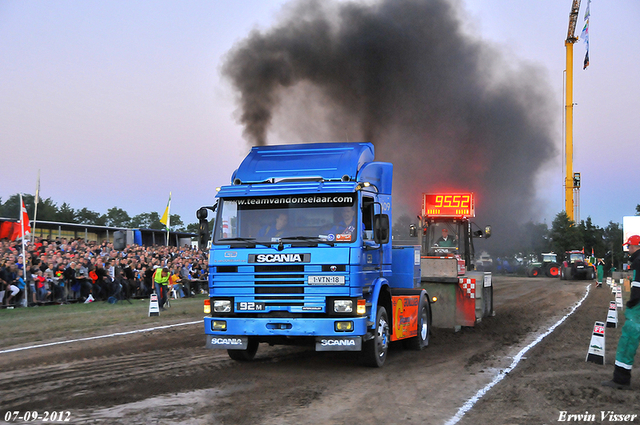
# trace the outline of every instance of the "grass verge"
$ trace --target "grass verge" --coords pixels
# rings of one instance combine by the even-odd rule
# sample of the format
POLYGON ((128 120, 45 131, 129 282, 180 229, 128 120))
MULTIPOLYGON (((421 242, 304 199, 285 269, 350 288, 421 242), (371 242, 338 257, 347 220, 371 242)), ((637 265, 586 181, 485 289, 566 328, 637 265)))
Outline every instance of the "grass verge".
POLYGON ((32 344, 69 339, 73 339, 163 325, 200 320, 204 317, 203 309, 204 295, 199 295, 194 297, 171 300, 171 308, 161 312, 159 316, 148 317, 149 299, 139 299, 111 304, 102 301, 85 304, 70 304, 0 310, 0 321, 4 330, 0 349, 26 344, 32 344))

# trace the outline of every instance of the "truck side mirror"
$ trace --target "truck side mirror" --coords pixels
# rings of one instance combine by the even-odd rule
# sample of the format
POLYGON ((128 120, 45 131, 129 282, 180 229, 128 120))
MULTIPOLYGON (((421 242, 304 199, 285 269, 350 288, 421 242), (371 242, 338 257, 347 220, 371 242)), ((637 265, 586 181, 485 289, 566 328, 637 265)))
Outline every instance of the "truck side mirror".
POLYGON ((374 238, 375 242, 379 244, 383 244, 388 243, 389 239, 389 233, 390 228, 389 221, 389 216, 386 214, 376 214, 374 217, 374 238))
POLYGON ((485 238, 489 238, 491 235, 491 227, 490 225, 486 225, 484 231, 485 238))
POLYGON ((196 215, 199 221, 204 220, 206 220, 208 216, 208 213, 207 208, 203 207, 201 207, 201 208, 197 210, 196 215))
POLYGON ((199 249, 204 249, 207 245, 209 237, 209 224, 207 219, 208 215, 207 208, 201 207, 203 208, 198 209, 196 215, 199 221, 198 238, 199 249))
POLYGON ((414 224, 410 224, 409 229, 409 233, 410 237, 417 237, 417 228, 414 224))

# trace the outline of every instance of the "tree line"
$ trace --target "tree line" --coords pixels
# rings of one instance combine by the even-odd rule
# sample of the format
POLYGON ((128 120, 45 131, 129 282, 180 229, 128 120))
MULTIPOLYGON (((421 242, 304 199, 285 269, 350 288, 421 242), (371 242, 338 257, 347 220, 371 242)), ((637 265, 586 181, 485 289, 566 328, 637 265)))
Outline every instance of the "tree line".
MULTIPOLYGON (((132 217, 124 210, 116 206, 109 209, 105 215, 87 208, 75 209, 65 202, 59 206, 50 198, 40 198, 38 203, 37 216, 37 221, 50 221, 80 224, 127 228, 165 229, 165 225, 160 222, 161 215, 157 212, 142 213, 132 217)), ((9 218, 19 218, 20 200, 19 194, 14 194, 3 203, 0 197, 0 217, 9 218)), ((186 226, 178 214, 170 214, 170 220, 171 230, 194 233, 198 233, 198 223, 193 223, 186 226)), ((29 217, 33 220, 35 209, 35 195, 24 194, 23 198, 29 217)))

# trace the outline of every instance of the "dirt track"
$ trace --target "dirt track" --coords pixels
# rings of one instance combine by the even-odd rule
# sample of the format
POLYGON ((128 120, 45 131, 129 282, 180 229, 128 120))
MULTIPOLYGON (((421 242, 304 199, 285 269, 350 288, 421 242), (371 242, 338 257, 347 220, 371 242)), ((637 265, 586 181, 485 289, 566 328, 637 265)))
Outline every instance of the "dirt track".
MULTIPOLYGON (((447 330, 435 330, 430 346, 423 353, 392 349, 384 369, 371 369, 360 366, 355 356, 347 353, 318 353, 302 348, 261 346, 253 363, 237 363, 229 359, 225 351, 205 350, 201 324, 191 326, 10 353, 0 354, 0 421, 7 410, 69 411, 70 423, 246 424, 317 423, 443 424, 451 419, 465 402, 511 364, 513 356, 566 313, 585 293, 588 281, 563 282, 557 279, 496 277, 494 298, 496 316, 458 333, 447 330)), ((640 414, 640 384, 632 382, 632 391, 620 392, 599 386, 600 380, 610 379, 619 329, 607 328, 607 357, 605 366, 584 362, 595 320, 605 321, 611 295, 607 289, 592 287, 589 296, 580 308, 553 333, 530 351, 516 369, 486 394, 461 420, 461 424, 530 424, 557 423, 562 411, 572 414, 594 413, 600 423, 600 411, 613 410, 619 414, 640 414)))

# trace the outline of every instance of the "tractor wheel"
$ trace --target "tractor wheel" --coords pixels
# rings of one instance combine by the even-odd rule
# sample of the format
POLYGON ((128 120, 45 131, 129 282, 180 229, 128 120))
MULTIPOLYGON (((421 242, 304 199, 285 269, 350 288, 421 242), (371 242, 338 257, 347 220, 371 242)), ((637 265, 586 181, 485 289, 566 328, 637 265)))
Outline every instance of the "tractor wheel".
POLYGON ((556 278, 558 277, 560 272, 558 263, 553 262, 548 264, 545 269, 545 275, 548 277, 556 278))
POLYGON ((539 267, 535 267, 531 269, 530 274, 531 277, 539 277, 540 273, 540 269, 539 267))
POLYGON ((571 280, 575 278, 572 268, 565 268, 565 279, 567 280, 571 280))

